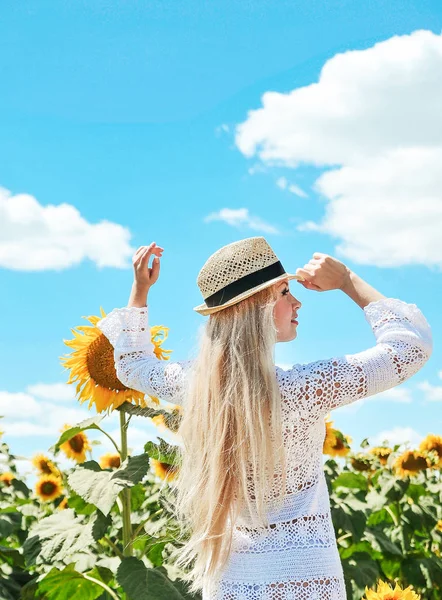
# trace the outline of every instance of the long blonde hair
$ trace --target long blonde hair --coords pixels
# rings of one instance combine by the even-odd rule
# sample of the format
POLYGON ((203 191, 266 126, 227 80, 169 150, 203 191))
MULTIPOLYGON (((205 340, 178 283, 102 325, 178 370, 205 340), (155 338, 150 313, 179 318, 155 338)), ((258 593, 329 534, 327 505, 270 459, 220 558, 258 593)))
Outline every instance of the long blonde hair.
POLYGON ((271 286, 232 306, 211 314, 203 329, 185 398, 183 415, 179 430, 182 446, 178 455, 180 467, 173 484, 177 496, 172 509, 180 526, 183 545, 174 550, 175 565, 187 572, 185 579, 191 582, 189 592, 194 593, 202 590, 206 576, 213 581, 226 564, 231 552, 233 530, 238 513, 245 507, 256 525, 266 525, 265 502, 275 480, 275 466, 283 467, 279 474, 282 495, 286 490, 285 452, 282 441, 281 418, 281 398, 275 375, 274 354, 277 332, 274 321, 273 311, 277 296, 275 286, 271 286))

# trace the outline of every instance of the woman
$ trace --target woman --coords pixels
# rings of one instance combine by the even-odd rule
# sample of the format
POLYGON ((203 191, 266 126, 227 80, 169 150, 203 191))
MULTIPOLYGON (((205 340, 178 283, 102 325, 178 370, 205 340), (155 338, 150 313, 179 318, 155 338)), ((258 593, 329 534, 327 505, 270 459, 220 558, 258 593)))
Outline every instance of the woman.
POLYGON ((344 578, 333 527, 322 459, 326 414, 333 409, 396 386, 412 376, 424 365, 432 353, 432 334, 427 321, 416 305, 382 295, 338 260, 319 252, 294 275, 287 273, 264 237, 252 237, 226 245, 209 257, 196 279, 205 302, 193 310, 209 316, 202 334, 197 359, 170 363, 155 359, 148 322, 147 295, 159 276, 162 248, 154 244, 139 248, 133 258, 135 280, 127 308, 115 309, 97 324, 114 346, 117 376, 129 387, 185 406, 179 433, 182 440, 181 465, 175 484, 176 500, 173 510, 183 529, 183 543, 176 555, 177 566, 188 567, 189 592, 202 591, 204 600, 346 600, 344 578), (341 290, 360 306, 376 338, 376 344, 365 351, 283 369, 274 365, 274 344, 295 339, 301 302, 290 292, 289 281, 296 278, 307 289, 316 291, 341 290), (149 269, 149 258, 154 255, 153 265, 149 269))

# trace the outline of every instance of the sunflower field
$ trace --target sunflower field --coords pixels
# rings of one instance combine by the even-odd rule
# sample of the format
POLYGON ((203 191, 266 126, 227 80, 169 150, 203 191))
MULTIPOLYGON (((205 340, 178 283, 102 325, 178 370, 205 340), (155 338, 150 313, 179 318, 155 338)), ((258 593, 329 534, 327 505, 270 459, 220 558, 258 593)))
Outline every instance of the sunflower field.
MULTIPOLYGON (((77 328, 74 339, 65 342, 73 351, 61 361, 70 372, 69 383, 77 382, 77 398, 96 410, 97 414, 79 424, 66 426, 47 453, 31 457, 37 479, 32 489, 19 475, 13 453, 5 442, 0 442, 0 455, 3 471, 0 475, 0 600, 166 600, 198 598, 187 592, 186 575, 174 566, 173 555, 182 537, 169 509, 174 499, 173 481, 179 467, 177 447, 158 436, 159 443, 147 442, 139 455, 128 455, 131 415, 141 415, 151 420, 159 430, 178 435, 182 410, 180 406, 164 407, 159 400, 126 388, 116 377, 113 361, 113 348, 95 325, 100 317, 88 317, 91 325, 77 328), (111 441, 115 451, 101 456, 98 461, 87 459, 92 447, 87 433, 93 430, 111 441), (118 411, 120 419, 120 439, 114 440, 104 427, 106 416, 113 410, 118 411), (72 460, 71 468, 61 469, 60 456, 72 460)), ((381 447, 372 447, 364 439, 361 452, 351 452, 351 438, 333 427, 333 422, 327 418, 323 453, 326 457, 324 468, 330 494, 333 523, 345 575, 349 600, 442 600, 442 437, 430 433, 415 450, 404 450, 398 445, 390 447, 386 439, 381 447)), ((161 349, 169 329, 159 326, 150 328, 157 358, 168 360, 172 351, 161 349)))

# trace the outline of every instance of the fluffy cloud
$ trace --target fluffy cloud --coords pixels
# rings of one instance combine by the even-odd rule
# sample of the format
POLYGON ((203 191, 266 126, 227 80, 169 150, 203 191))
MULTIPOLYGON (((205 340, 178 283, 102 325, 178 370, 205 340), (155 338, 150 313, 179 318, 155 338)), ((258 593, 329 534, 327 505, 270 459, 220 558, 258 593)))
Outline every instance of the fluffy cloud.
POLYGON ((218 221, 222 221, 233 227, 242 228, 247 228, 261 232, 274 234, 278 234, 279 232, 277 228, 267 223, 260 218, 249 214, 249 210, 245 208, 235 209, 223 208, 218 212, 212 213, 204 218, 204 222, 218 221))
POLYGON ((442 36, 428 31, 416 31, 410 35, 396 36, 365 50, 351 51, 336 55, 325 63, 317 83, 287 93, 267 92, 262 96, 262 108, 250 111, 245 122, 237 126, 235 140, 239 149, 248 157, 257 155, 265 164, 296 168, 303 164, 330 168, 316 181, 315 188, 328 202, 323 220, 319 223, 309 222, 299 225, 298 230, 322 232, 338 239, 337 254, 358 263, 389 267, 414 264, 442 266, 442 238, 439 231, 442 218, 442 171, 440 167, 442 156, 442 79, 439 75, 442 69, 442 36))
POLYGON ((42 205, 33 196, 26 194, 13 195, 6 189, 0 187, 0 267, 22 271, 62 270, 77 265, 87 258, 100 267, 108 267, 125 268, 131 265, 130 258, 136 250, 129 245, 131 235, 128 229, 118 224, 103 220, 95 224, 89 223, 74 206, 64 203, 57 205, 42 205))
POLYGON ((2 428, 8 436, 14 437, 29 436, 51 436, 54 440, 65 423, 74 424, 91 416, 86 408, 74 403, 72 407, 68 407, 64 404, 60 404, 39 400, 29 394, 21 392, 14 393, 6 391, 0 391, 0 413, 4 418, 2 422, 2 428))
POLYGON ((47 399, 53 401, 59 401, 64 402, 73 400, 75 397, 75 388, 71 384, 61 383, 49 384, 39 383, 28 386, 26 390, 29 394, 36 396, 39 398, 47 399))
POLYGON ((429 401, 442 401, 442 386, 437 386, 430 384, 427 380, 418 384, 417 385, 418 389, 422 390, 425 394, 425 399, 429 401))
POLYGON ((384 430, 373 436, 369 436, 369 442, 371 446, 382 445, 385 439, 390 446, 398 444, 402 444, 410 449, 417 447, 424 437, 412 428, 410 427, 396 427, 390 430, 384 430))
POLYGON ((300 187, 295 184, 290 184, 285 177, 280 177, 276 182, 276 184, 280 189, 287 190, 292 193, 300 197, 306 198, 308 196, 300 187))
POLYGON ((408 404, 412 402, 412 393, 410 389, 401 385, 396 387, 365 398, 360 399, 350 404, 340 407, 338 410, 343 413, 353 413, 359 411, 363 404, 367 403, 371 403, 379 401, 384 402, 406 403, 408 404))

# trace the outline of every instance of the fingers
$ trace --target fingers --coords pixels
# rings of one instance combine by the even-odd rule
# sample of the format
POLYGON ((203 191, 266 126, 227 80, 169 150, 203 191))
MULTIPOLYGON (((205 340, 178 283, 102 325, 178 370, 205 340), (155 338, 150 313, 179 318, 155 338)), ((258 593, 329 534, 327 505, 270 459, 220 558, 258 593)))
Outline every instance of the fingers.
POLYGON ((139 264, 144 263, 147 259, 147 262, 152 253, 161 258, 164 248, 157 246, 155 242, 154 242, 147 246, 140 246, 133 256, 133 264, 139 264))
POLYGON ((314 271, 312 266, 306 265, 305 264, 304 268, 298 268, 295 273, 296 275, 300 275, 305 278, 303 279, 310 280, 314 275, 314 271))

